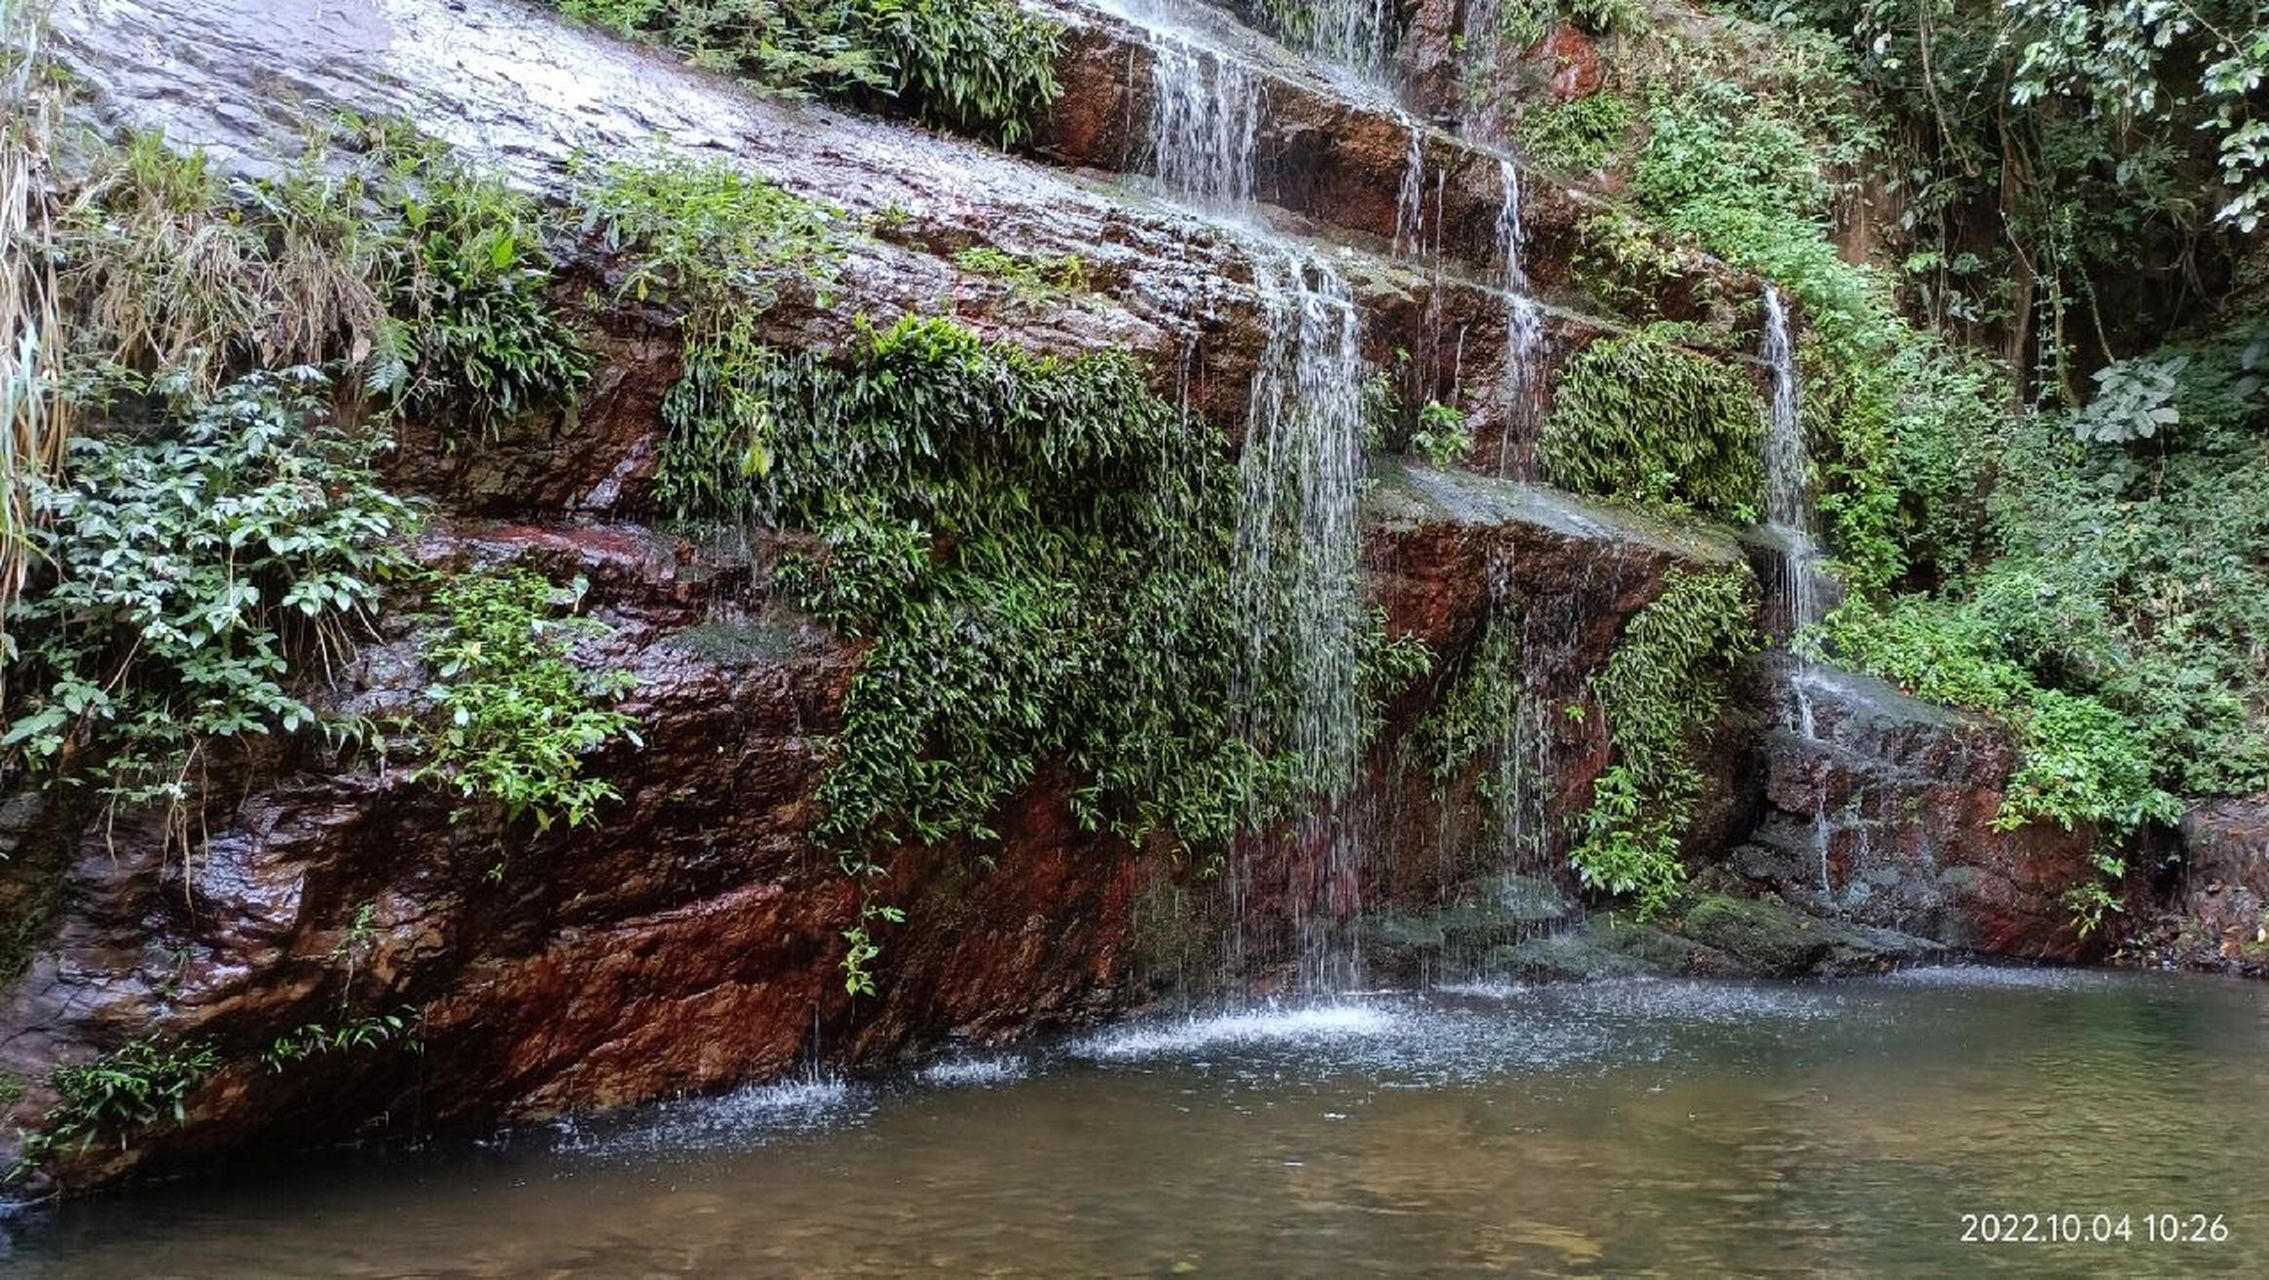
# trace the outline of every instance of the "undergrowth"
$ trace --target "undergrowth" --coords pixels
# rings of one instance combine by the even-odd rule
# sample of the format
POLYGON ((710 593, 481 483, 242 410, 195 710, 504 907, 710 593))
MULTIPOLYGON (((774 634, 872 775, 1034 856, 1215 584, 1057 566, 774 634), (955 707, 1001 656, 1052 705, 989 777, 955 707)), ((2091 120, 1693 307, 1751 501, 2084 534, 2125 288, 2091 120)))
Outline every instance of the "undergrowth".
POLYGON ((767 92, 818 95, 891 107, 930 124, 1015 146, 1029 138, 1034 120, 1062 93, 1053 68, 1060 49, 1060 28, 1006 0, 749 0, 727 5, 708 0, 554 0, 566 15, 672 50, 697 66, 736 72, 767 92))
POLYGON ((1594 782, 1594 794, 1568 858, 1585 885, 1595 891, 1634 897, 1642 918, 1666 906, 1685 879, 1680 851, 1704 785, 1696 760, 1701 735, 1716 721, 1726 695, 1726 678, 1733 664, 1754 647, 1755 579, 1742 568, 1697 574, 1673 568, 1660 594, 1633 617, 1605 667, 1592 681, 1592 692, 1606 723, 1615 757, 1594 782))

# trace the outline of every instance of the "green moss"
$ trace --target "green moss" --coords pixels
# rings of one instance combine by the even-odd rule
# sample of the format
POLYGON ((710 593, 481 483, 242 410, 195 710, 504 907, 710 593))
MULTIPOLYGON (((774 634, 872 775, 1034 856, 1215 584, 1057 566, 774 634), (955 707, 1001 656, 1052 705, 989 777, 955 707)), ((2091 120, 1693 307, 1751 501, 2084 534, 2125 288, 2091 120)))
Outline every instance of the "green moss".
POLYGON ((1563 367, 1537 449, 1540 463, 1551 482, 1582 493, 1658 508, 1739 520, 1752 519, 1762 492, 1761 450, 1764 408, 1755 384, 1731 364, 1682 348, 1645 331, 1596 339, 1563 367))
POLYGON ((1036 304, 1053 300, 1063 295, 1088 292, 1089 286, 1084 261, 1076 254, 1050 255, 1004 251, 987 245, 960 251, 954 255, 954 263, 962 271, 1004 281, 1017 301, 1036 304))

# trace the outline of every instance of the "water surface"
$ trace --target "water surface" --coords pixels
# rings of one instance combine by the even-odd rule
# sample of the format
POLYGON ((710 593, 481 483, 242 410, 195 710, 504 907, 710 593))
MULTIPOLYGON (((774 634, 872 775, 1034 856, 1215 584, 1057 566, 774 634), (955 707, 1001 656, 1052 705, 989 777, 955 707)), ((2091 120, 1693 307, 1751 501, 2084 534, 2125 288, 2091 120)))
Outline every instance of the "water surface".
POLYGON ((1544 1275, 2261 1275, 2269 1264, 2269 987, 2196 978, 1959 968, 1817 985, 1639 982, 1536 988, 1479 986, 1129 1025, 1027 1052, 945 1060, 906 1080, 781 1085, 513 1135, 470 1149, 364 1159, 313 1173, 146 1188, 74 1205, 22 1226, 4 1269, 31 1276, 1042 1275, 1428 1275, 1491 1270, 1544 1275), (2129 1242, 1963 1244, 1961 1214, 1995 1212, 2127 1217, 2129 1242), (2218 1243, 2152 1243, 2145 1214, 2220 1214, 2229 1238, 2218 1243))

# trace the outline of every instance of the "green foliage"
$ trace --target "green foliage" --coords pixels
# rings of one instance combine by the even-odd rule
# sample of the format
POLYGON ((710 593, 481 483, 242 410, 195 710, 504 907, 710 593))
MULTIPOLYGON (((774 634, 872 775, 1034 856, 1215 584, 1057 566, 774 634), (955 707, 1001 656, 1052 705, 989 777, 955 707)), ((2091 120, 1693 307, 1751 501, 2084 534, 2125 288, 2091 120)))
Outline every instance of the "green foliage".
POLYGON ((591 358, 548 298, 555 266, 546 248, 548 223, 531 198, 464 164, 444 147, 394 123, 357 121, 368 158, 383 167, 373 186, 389 222, 382 254, 389 311, 410 331, 404 346, 380 346, 372 382, 417 417, 471 426, 492 437, 507 421, 570 402, 589 376, 591 358))
POLYGON ((162 1122, 179 1123, 184 1117, 187 1097, 220 1067, 218 1055, 207 1045, 190 1041, 162 1048, 152 1039, 136 1039, 89 1063, 55 1067, 48 1080, 60 1099, 44 1116, 37 1131, 25 1137, 25 1159, 34 1162, 74 1141, 82 1151, 99 1138, 114 1138, 124 1150, 136 1135, 162 1122))
POLYGON ((887 102, 927 123, 1016 146, 1030 136, 1033 119, 1062 93, 1053 71, 1062 35, 1057 25, 1024 11, 1011 0, 554 0, 566 15, 674 50, 696 65, 739 72, 768 90, 887 102))
POLYGON ((416 780, 435 779, 468 801, 485 800, 500 805, 509 821, 531 816, 540 832, 561 819, 572 828, 593 821, 599 804, 619 798, 611 783, 582 774, 582 757, 619 737, 638 743, 634 718, 610 705, 637 685, 631 673, 621 670, 590 671, 569 657, 578 642, 606 635, 604 623, 571 613, 587 587, 581 578, 562 591, 532 571, 448 576, 435 594, 441 625, 424 648, 436 680, 425 692, 439 722, 426 741, 416 780))
POLYGON ((1418 458, 1437 468, 1461 463, 1470 453, 1474 442, 1473 429, 1463 410, 1430 398, 1413 410, 1397 387, 1416 381, 1408 351, 1397 350, 1392 369, 1379 369, 1362 387, 1361 404, 1365 447, 1418 458))
MULTIPOLYGON (((1425 766, 1438 791, 1490 750, 1501 746, 1521 709, 1524 679, 1517 620, 1501 609, 1492 608, 1473 647, 1442 694, 1434 700, 1403 746, 1408 758, 1425 766)), ((1485 776, 1482 783, 1486 790, 1491 779, 1485 776)))
MULTIPOLYGON (((1137 840, 1160 829, 1186 844, 1216 847, 1248 822, 1283 811, 1293 798, 1299 762, 1239 736, 1232 693, 1245 638, 1236 632, 1229 568, 1237 518, 1235 469, 1217 435, 1150 391, 1136 365, 1113 353, 1065 360, 1031 357, 940 320, 911 320, 864 334, 832 358, 776 356, 764 393, 778 436, 779 464, 762 476, 740 467, 746 441, 706 432, 674 432, 662 457, 663 492, 680 495, 679 518, 755 517, 817 535, 822 552, 781 565, 777 581, 794 601, 871 646, 850 697, 838 761, 823 786, 823 836, 847 846, 991 836, 991 813, 1051 758, 1071 766, 1077 819, 1137 840)), ((1374 642, 1368 665, 1384 680, 1408 669, 1406 651, 1374 642)))
POLYGON ((1416 424, 1409 437, 1409 452, 1436 467, 1447 467, 1459 462, 1469 455, 1474 443, 1473 427, 1462 410, 1430 399, 1418 412, 1416 424))
POLYGON ((2099 391, 2085 407, 2070 414, 2067 420, 2076 437, 2084 441, 2118 444, 2152 437, 2180 422, 2179 410, 2174 403, 2179 377, 2188 364, 2187 356, 2160 360, 2138 358, 2109 364, 2094 374, 2099 391))
POLYGON ((2095 697, 2042 687, 2028 670, 2003 653, 2001 632, 1987 607, 1907 597, 1881 608, 1851 603, 1830 620, 1829 636, 1838 659, 1891 678, 1924 700, 1991 713, 2007 721, 2017 733, 2021 759, 2006 792, 1996 826, 2007 830, 2034 820, 2051 820, 2067 828, 2090 822, 2117 836, 2148 820, 2172 821, 2180 804, 2153 784, 2154 764, 2146 743, 2127 719, 2095 697))
POLYGON ((1725 696, 1724 678, 1731 665, 1754 646, 1755 580, 1742 569, 1703 574, 1670 571, 1661 594, 1632 618, 1613 656, 1592 682, 1593 695, 1605 715, 1615 756, 1613 764, 1594 781, 1594 797, 1569 858, 1584 884, 1595 891, 1634 896, 1642 918, 1665 906, 1685 878, 1679 850, 1703 786, 1694 758, 1699 736, 1716 720, 1725 696))
POLYGON ((1005 251, 989 246, 981 246, 960 251, 954 255, 953 262, 961 271, 1003 280, 1018 301, 1028 303, 1048 302, 1063 294, 1087 292, 1089 287, 1084 262, 1077 254, 1049 255, 1005 251))
POLYGON ((1550 171, 1581 177, 1609 168, 1636 118, 1629 99, 1611 91, 1601 91, 1581 98, 1532 104, 1519 118, 1517 136, 1523 157, 1550 171))
POLYGON ((2174 376, 2157 437, 2135 451, 2080 438, 2068 419, 2043 415, 2004 432, 2005 465, 1991 502, 1997 555, 1948 585, 1937 598, 1907 598, 1847 609, 1831 631, 1839 656, 1888 674, 1931 700, 2005 715, 2016 725, 2026 754, 2011 799, 2010 817, 2094 822, 2117 831, 2174 812, 2166 793, 2244 794, 2269 785, 2269 669, 2260 637, 2269 633, 2269 584, 2259 549, 2269 543, 2269 460, 2261 444, 2269 410, 2259 373, 2263 332, 2244 328, 2214 340, 2165 349, 2148 359, 2174 376))
POLYGON ((372 1050, 397 1044, 414 1052, 420 1048, 417 1038, 419 1012, 413 1007, 389 1014, 370 1015, 347 1020, 337 1024, 307 1023, 275 1039, 260 1059, 273 1074, 315 1057, 372 1050))
POLYGON ((74 440, 66 481, 34 488, 40 575, 8 609, 8 632, 20 655, 8 681, 14 701, 2 746, 17 763, 95 782, 112 803, 167 802, 178 824, 207 744, 217 738, 307 729, 347 738, 356 728, 329 718, 295 692, 324 652, 335 656, 368 619, 383 583, 408 568, 403 548, 418 519, 411 505, 383 490, 371 464, 380 442, 334 424, 319 396, 321 376, 304 369, 242 377, 206 400, 176 381, 133 427, 117 424, 74 440))
MULTIPOLYGON (((626 252, 631 263, 616 291, 618 299, 665 303, 681 310, 684 372, 662 402, 663 420, 673 433, 737 441, 731 472, 760 474, 772 464, 763 387, 772 359, 760 342, 759 321, 790 289, 807 289, 824 305, 843 258, 839 211, 793 196, 760 177, 722 165, 665 156, 649 162, 609 162, 587 170, 586 230, 599 229, 609 249, 626 252)), ((679 492, 672 484, 696 473, 664 474, 660 495, 665 507, 684 508, 715 500, 717 493, 679 492)))
POLYGON ((1595 339, 1565 365, 1538 446, 1539 461, 1551 482, 1576 491, 1655 507, 1744 520, 1756 509, 1762 490, 1761 454, 1764 411, 1756 386, 1737 368, 1643 332, 1595 339))
POLYGON ((60 225, 55 251, 66 266, 60 281, 72 308, 78 395, 99 397, 104 368, 184 376, 200 392, 247 368, 303 364, 332 366, 350 392, 357 383, 418 416, 494 432, 504 421, 570 401, 588 375, 589 358, 548 298, 553 266, 544 246, 547 226, 533 203, 397 121, 347 118, 316 134, 299 160, 274 178, 225 182, 201 151, 174 152, 159 135, 139 134, 95 155, 91 177, 60 225))
POLYGON ((2032 365, 2043 397, 2075 399, 2079 371, 2194 310, 2195 285, 2213 280, 2262 213, 2269 127, 2260 118, 2260 76, 2269 63, 2258 0, 2212 0, 2175 6, 2147 0, 2024 0, 1985 6, 1876 0, 1777 0, 1755 6, 1789 30, 1840 43, 1867 101, 1892 124, 1879 166, 1909 236, 1907 294, 1934 323, 2001 343, 2009 364, 2032 365))

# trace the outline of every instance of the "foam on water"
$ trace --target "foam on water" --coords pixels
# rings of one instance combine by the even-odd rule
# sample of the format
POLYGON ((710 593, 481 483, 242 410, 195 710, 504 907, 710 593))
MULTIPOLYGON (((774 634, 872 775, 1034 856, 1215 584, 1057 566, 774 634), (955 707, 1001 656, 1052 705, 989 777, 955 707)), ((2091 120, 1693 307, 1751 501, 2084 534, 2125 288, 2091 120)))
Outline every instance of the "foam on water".
POLYGON ((921 1083, 936 1087, 988 1087, 1014 1082, 1028 1077, 1032 1070, 1025 1058, 1009 1056, 993 1058, 958 1057, 938 1061, 924 1068, 917 1076, 921 1083))
POLYGON ((1566 1008, 1611 1018, 1713 1025, 1743 1025, 1762 1020, 1806 1021, 1853 1016, 1848 1002, 1839 994, 1821 990, 1772 985, 1636 978, 1569 986, 1566 990, 1566 1008))
POLYGON ((1108 1061, 1169 1057, 1215 1047, 1296 1044, 1303 1045, 1389 1035, 1403 1022, 1396 1010, 1379 1005, 1337 1003, 1275 1007, 1195 1017, 1176 1022, 1139 1024, 1106 1032, 1073 1045, 1074 1055, 1108 1061))
POLYGON ((563 1129, 560 1150, 604 1156, 635 1155, 646 1156, 746 1148, 783 1137, 812 1133, 862 1119, 873 1109, 871 1094, 838 1077, 823 1076, 737 1089, 719 1096, 685 1099, 642 1109, 628 1123, 616 1128, 603 1122, 563 1129))
POLYGON ((1872 980, 1878 984, 1909 987, 1966 987, 2000 989, 2078 989, 2114 985, 2123 976, 2088 970, 2051 968, 2032 968, 1960 964, 1903 969, 1872 980))

